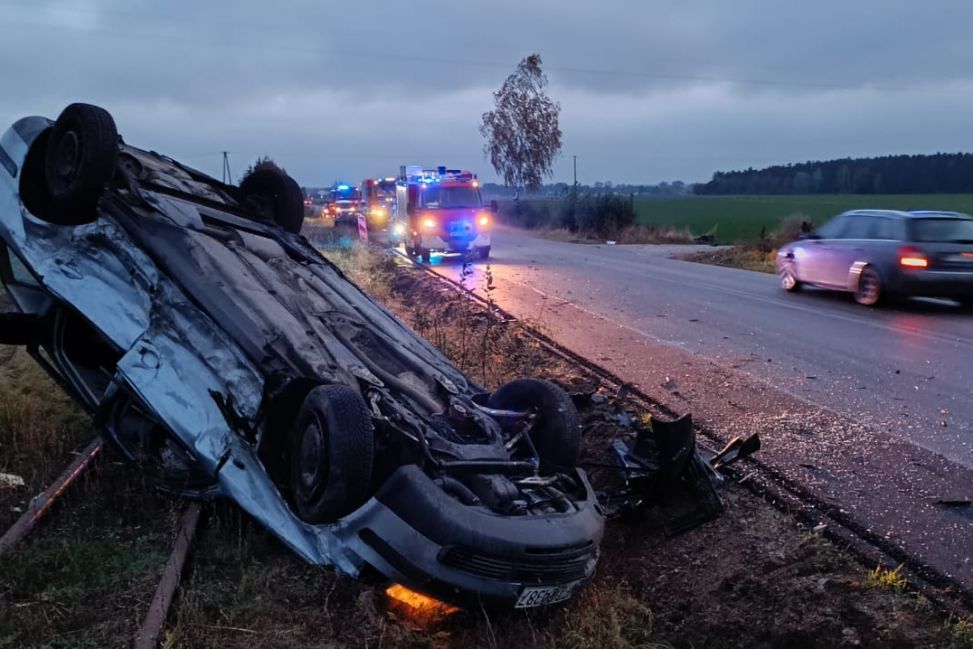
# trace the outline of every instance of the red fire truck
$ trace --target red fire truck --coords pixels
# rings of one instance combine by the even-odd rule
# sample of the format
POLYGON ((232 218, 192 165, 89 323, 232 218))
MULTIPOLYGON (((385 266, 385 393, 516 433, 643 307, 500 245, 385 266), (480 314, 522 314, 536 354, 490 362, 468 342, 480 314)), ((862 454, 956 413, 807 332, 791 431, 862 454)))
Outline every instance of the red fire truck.
POLYGON ((396 178, 391 176, 386 178, 371 178, 363 180, 360 187, 362 209, 367 219, 369 230, 382 230, 386 228, 389 222, 395 199, 396 178))
POLYGON ((491 231, 496 210, 496 201, 491 201, 489 208, 484 207, 477 176, 471 172, 441 166, 435 169, 424 169, 419 166, 403 166, 396 182, 396 198, 389 230, 389 241, 393 246, 404 243, 409 254, 429 264, 432 252, 470 254, 480 259, 488 259, 491 249, 491 231))

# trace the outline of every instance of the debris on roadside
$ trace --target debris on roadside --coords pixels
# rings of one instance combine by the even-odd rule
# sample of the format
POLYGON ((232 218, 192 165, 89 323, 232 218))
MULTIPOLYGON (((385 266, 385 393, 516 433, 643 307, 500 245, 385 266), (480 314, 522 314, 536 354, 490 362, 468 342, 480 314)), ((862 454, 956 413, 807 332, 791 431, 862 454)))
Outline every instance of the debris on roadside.
POLYGON ((0 488, 17 488, 26 486, 24 479, 18 475, 7 473, 0 473, 0 488))

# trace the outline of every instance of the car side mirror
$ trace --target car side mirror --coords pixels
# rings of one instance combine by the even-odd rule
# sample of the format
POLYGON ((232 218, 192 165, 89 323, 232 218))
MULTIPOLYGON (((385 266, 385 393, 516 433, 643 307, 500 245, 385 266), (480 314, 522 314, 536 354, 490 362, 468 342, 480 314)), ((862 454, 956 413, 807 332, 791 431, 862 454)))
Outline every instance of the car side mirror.
POLYGON ((498 203, 496 199, 492 199, 489 204, 489 210, 493 213, 498 213, 498 203))

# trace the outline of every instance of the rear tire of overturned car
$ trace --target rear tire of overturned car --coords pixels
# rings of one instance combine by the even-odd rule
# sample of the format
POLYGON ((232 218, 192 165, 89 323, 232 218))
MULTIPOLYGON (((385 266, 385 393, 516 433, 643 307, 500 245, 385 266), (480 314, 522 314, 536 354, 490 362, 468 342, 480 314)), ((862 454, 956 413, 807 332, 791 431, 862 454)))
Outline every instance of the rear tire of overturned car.
POLYGON ((536 417, 531 432, 531 438, 540 458, 542 469, 563 471, 575 468, 579 460, 581 445, 581 426, 579 414, 569 395, 555 384, 539 379, 526 378, 510 381, 491 394, 488 400, 488 408, 519 411, 535 411, 536 417))
POLYGON ((289 439, 290 481, 295 509, 300 518, 311 523, 321 523, 334 521, 351 512, 366 501, 370 487, 374 453, 374 432, 368 407, 360 393, 344 384, 314 387, 305 397, 289 439))
POLYGON ((304 197, 303 192, 295 180, 279 169, 264 167, 255 170, 243 179, 239 186, 245 200, 253 198, 260 205, 269 205, 269 217, 284 230, 295 234, 299 233, 304 219, 304 197))
POLYGON ((113 118, 106 110, 89 104, 75 103, 67 106, 61 113, 54 124, 47 139, 44 172, 51 207, 41 217, 50 222, 60 225, 78 225, 94 221, 97 217, 97 203, 114 174, 119 152, 119 138, 113 118))

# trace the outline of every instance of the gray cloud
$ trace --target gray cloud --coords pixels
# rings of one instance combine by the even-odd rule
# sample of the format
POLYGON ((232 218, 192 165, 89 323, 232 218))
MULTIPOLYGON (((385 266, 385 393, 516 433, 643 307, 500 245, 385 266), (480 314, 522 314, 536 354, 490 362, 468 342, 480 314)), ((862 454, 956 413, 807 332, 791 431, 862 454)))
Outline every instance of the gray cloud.
POLYGON ((565 155, 556 165, 556 179, 569 179, 571 154, 578 154, 582 179, 623 181, 704 180, 715 170, 837 156, 969 149, 967 107, 973 93, 973 47, 966 35, 973 5, 945 1, 927 5, 901 0, 800 3, 748 0, 683 3, 663 2, 568 3, 564 2, 410 3, 233 2, 66 0, 12 0, 0 6, 0 60, 5 61, 0 121, 8 123, 24 114, 56 115, 65 104, 80 99, 109 107, 129 142, 163 151, 211 173, 220 172, 220 151, 228 150, 237 173, 259 154, 275 156, 305 185, 390 173, 405 163, 462 165, 489 174, 477 128, 495 90, 523 55, 540 51, 551 82, 550 94, 561 102, 565 155))

